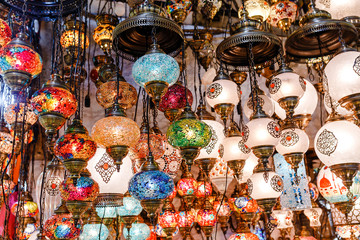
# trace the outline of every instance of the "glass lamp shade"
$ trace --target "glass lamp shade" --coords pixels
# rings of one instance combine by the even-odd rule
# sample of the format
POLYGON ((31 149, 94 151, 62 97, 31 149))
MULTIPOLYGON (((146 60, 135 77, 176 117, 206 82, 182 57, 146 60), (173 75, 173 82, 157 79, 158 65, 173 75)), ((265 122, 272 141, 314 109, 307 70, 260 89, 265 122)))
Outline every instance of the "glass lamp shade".
POLYGON ((102 147, 107 148, 113 146, 119 145, 126 146, 133 146, 139 141, 140 137, 140 130, 138 126, 134 121, 129 118, 120 116, 108 116, 97 121, 94 125, 92 129, 92 136, 94 141, 102 147))
POLYGON ((174 187, 174 183, 172 178, 166 174, 160 171, 154 170, 156 171, 143 171, 136 174, 134 176, 129 183, 129 193, 135 198, 139 200, 155 200, 164 199, 170 196, 173 191, 174 187))
POLYGON ((338 164, 351 163, 358 163, 358 155, 356 149, 360 149, 360 128, 354 124, 348 121, 342 120, 341 121, 329 122, 320 128, 315 136, 314 145, 316 153, 319 158, 325 165, 330 166, 338 164))
MULTIPOLYGON (((161 224, 157 224, 155 227, 155 231, 156 235, 160 237, 165 238, 167 237, 167 235, 163 229, 160 225, 161 224)), ((172 237, 176 236, 178 234, 179 230, 179 229, 177 226, 176 229, 174 233, 173 232, 172 237)))
POLYGON ((259 240, 258 236, 252 233, 236 233, 232 235, 227 239, 230 240, 259 240))
POLYGON ((325 73, 328 79, 328 84, 330 96, 336 101, 338 101, 343 98, 350 95, 359 93, 360 83, 359 85, 360 75, 360 59, 359 57, 360 53, 356 51, 348 51, 339 54, 332 58, 326 66, 325 69, 325 73))
MULTIPOLYGON (((260 94, 258 95, 259 99, 259 103, 263 110, 267 115, 271 116, 273 115, 275 111, 275 107, 273 101, 266 95, 260 94)), ((247 118, 250 119, 250 118, 253 113, 253 102, 251 97, 249 97, 245 102, 243 108, 244 113, 247 118)))
POLYGON ((213 120, 201 120, 205 123, 210 127, 212 134, 211 139, 208 145, 200 150, 200 153, 197 159, 201 159, 218 158, 219 156, 219 148, 225 138, 224 132, 224 128, 223 124, 213 120))
POLYGON ((244 144, 243 137, 241 136, 233 136, 229 137, 226 137, 223 142, 222 144, 223 148, 220 148, 223 155, 222 157, 226 162, 234 160, 243 160, 247 159, 250 155, 251 153, 251 149, 244 144))
POLYGON ((14 193, 15 187, 16 185, 10 178, 6 173, 4 176, 4 180, 2 185, 0 185, 0 195, 1 199, 0 201, 1 203, 4 197, 3 195, 5 192, 5 196, 6 198, 13 193, 14 193))
POLYGON ((201 79, 202 84, 206 86, 211 84, 216 76, 217 75, 216 70, 215 68, 211 67, 204 73, 204 74, 201 79))
POLYGON ((79 240, 106 240, 109 235, 109 231, 107 227, 103 224, 85 224, 83 227, 81 235, 79 236, 79 240))
POLYGON ((319 195, 319 191, 317 187, 314 183, 309 182, 309 186, 310 196, 313 201, 316 201, 318 199, 319 195))
POLYGON ((185 118, 173 122, 169 127, 167 131, 167 139, 170 144, 174 147, 178 148, 182 148, 193 147, 202 148, 207 146, 211 140, 212 133, 211 129, 207 124, 202 121, 196 119, 190 118, 185 118))
POLYGON ((209 175, 210 177, 211 182, 215 185, 218 191, 222 194, 224 193, 230 184, 232 180, 234 173, 227 165, 223 158, 217 158, 216 161, 215 165, 212 169, 209 175))
POLYGON ((116 218, 117 216, 117 208, 119 207, 108 206, 102 207, 104 206, 99 206, 101 207, 96 207, 96 211, 98 216, 103 219, 104 218, 116 218))
POLYGON ((292 221, 293 215, 292 211, 286 210, 273 210, 273 216, 277 224, 277 228, 280 229, 284 229, 293 227, 293 225, 292 221))
POLYGON ((165 94, 161 99, 159 105, 159 110, 163 112, 166 112, 167 110, 176 109, 181 109, 185 107, 186 106, 185 91, 186 89, 187 98, 190 105, 191 106, 193 102, 193 96, 190 90, 186 88, 181 84, 180 83, 176 83, 168 88, 167 92, 165 94))
POLYGON ((283 155, 294 153, 304 153, 308 150, 309 146, 309 138, 305 131, 297 128, 293 128, 295 129, 286 129, 281 132, 281 135, 280 140, 276 147, 277 152, 283 155))
POLYGON ((208 87, 206 91, 206 102, 212 107, 214 107, 219 104, 231 104, 235 106, 239 103, 240 93, 238 87, 236 83, 230 80, 224 80, 226 79, 222 80, 217 80, 208 86, 208 87))
MULTIPOLYGON (((44 186, 45 190, 43 194, 45 194, 45 202, 43 208, 43 215, 45 220, 51 217, 54 213, 54 211, 61 202, 60 191, 60 186, 64 179, 65 173, 65 169, 61 161, 55 158, 47 166, 46 174, 44 182, 44 186)), ((36 196, 37 202, 40 202, 40 197, 42 189, 42 181, 44 172, 42 172, 39 176, 37 180, 36 187, 36 196)))
POLYGON ((7 44, 11 41, 12 33, 11 29, 7 23, 7 22, 2 19, 0 19, 0 48, 4 47, 7 44))
MULTIPOLYGON (((140 159, 145 159, 147 158, 149 153, 148 142, 148 134, 146 133, 142 133, 141 132, 139 141, 129 149, 129 155, 132 161, 135 162, 142 160, 140 159)), ((158 159, 162 157, 165 152, 165 143, 164 143, 162 135, 158 134, 151 133, 150 136, 150 148, 153 155, 155 159, 158 159)))
POLYGON ((73 240, 78 238, 80 234, 81 230, 81 224, 80 220, 76 225, 74 219, 72 218, 72 214, 67 213, 65 214, 56 214, 54 215, 45 222, 44 227, 44 235, 50 239, 69 239, 73 240))
MULTIPOLYGON (((33 78, 37 77, 41 73, 43 64, 41 56, 34 50, 32 46, 22 41, 18 38, 15 38, 5 46, 2 49, 0 56, 0 74, 4 74, 8 72, 12 72, 14 71, 24 73, 29 75, 33 78)), ((30 84, 30 78, 27 83, 24 87, 30 84)))
POLYGON ((172 16, 173 20, 181 24, 186 18, 188 14, 191 10, 192 6, 192 2, 188 0, 173 0, 175 1, 171 1, 169 5, 167 5, 167 12, 172 16))
POLYGON ((213 209, 200 209, 197 213, 196 220, 198 224, 202 227, 211 226, 215 226, 216 220, 216 214, 217 214, 215 210, 213 209))
MULTIPOLYGON (((248 13, 250 18, 258 20, 262 22, 262 21, 266 21, 270 14, 270 6, 267 1, 263 0, 248 0, 246 1, 245 2, 245 8, 248 13)), ((241 18, 241 12, 239 9, 239 18, 241 18)))
POLYGON ((99 193, 99 186, 92 178, 88 177, 81 176, 76 182, 76 185, 74 185, 72 178, 68 178, 61 184, 60 189, 61 198, 65 201, 94 201, 99 193))
POLYGON ((286 29, 287 31, 290 27, 291 23, 295 21, 297 14, 297 5, 294 3, 288 0, 281 0, 283 1, 278 1, 270 7, 270 14, 268 20, 267 20, 272 26, 280 28, 285 31, 286 29))
POLYGON ((309 209, 305 209, 304 211, 305 216, 306 215, 310 222, 310 226, 313 227, 319 227, 321 226, 320 217, 322 213, 322 209, 320 208, 313 208, 309 209))
POLYGON ((338 101, 335 101, 332 97, 331 100, 328 93, 325 93, 324 96, 324 105, 325 109, 329 115, 332 111, 332 106, 334 107, 336 112, 341 115, 344 116, 354 115, 353 114, 353 112, 348 110, 340 105, 338 101), (332 103, 331 101, 332 99, 332 103))
POLYGON ((173 228, 177 227, 176 215, 176 211, 174 210, 165 210, 160 213, 158 217, 158 224, 163 228, 173 228))
POLYGON ((297 97, 300 99, 303 95, 306 89, 304 78, 293 72, 284 72, 286 73, 281 73, 272 77, 270 81, 269 87, 269 91, 272 99, 278 102, 281 99, 288 97, 297 97))
MULTIPOLYGON (((23 205, 23 209, 21 211, 20 209, 19 216, 22 217, 34 217, 39 213, 38 204, 32 201, 25 201, 23 205)), ((15 216, 17 215, 18 209, 18 202, 15 202, 11 207, 11 213, 15 216)))
MULTIPOLYGON (((77 49, 79 45, 81 50, 82 48, 83 50, 84 42, 85 40, 85 48, 88 48, 89 44, 89 40, 87 36, 86 36, 84 32, 80 31, 80 34, 78 29, 70 29, 65 31, 64 31, 61 36, 60 42, 61 46, 65 49, 72 48, 77 49)), ((77 28, 79 27, 78 25, 77 28)))
POLYGON ((210 20, 214 18, 217 13, 220 9, 222 5, 222 1, 220 0, 212 0, 210 1, 203 0, 199 1, 198 5, 201 10, 202 13, 210 20))
POLYGON ((270 198, 274 199, 280 197, 281 194, 283 189, 283 181, 279 175, 272 171, 268 171, 266 175, 264 172, 262 172, 254 173, 248 180, 247 182, 249 195, 256 200, 265 199, 270 199, 270 198))
POLYGON ((184 196, 195 195, 195 194, 197 190, 197 185, 198 187, 197 181, 193 178, 182 178, 178 181, 177 185, 177 189, 178 193, 182 198, 184 196))
POLYGON ((132 69, 132 73, 134 80, 139 86, 144 87, 151 82, 158 81, 165 83, 169 86, 173 85, 178 80, 180 73, 180 69, 178 64, 176 60, 170 56, 164 53, 149 53, 139 58, 134 64, 132 69))
POLYGON ((359 236, 360 236, 360 226, 358 225, 347 225, 343 226, 337 226, 336 229, 336 233, 343 239, 351 239, 351 234, 353 231, 353 233, 356 238, 359 236))
POLYGON ((224 200, 221 204, 221 201, 215 201, 213 205, 214 205, 214 209, 216 212, 218 216, 225 216, 229 217, 231 214, 231 209, 229 204, 225 198, 224 200))
MULTIPOLYGON (((117 82, 115 81, 108 81, 108 82, 101 84, 98 88, 96 94, 96 99, 99 104, 105 109, 111 108, 114 104, 117 96, 117 82)), ((118 97, 119 106, 124 109, 130 109, 136 103, 137 99, 137 94, 136 90, 133 86, 126 82, 119 81, 119 92, 118 97)))
POLYGON ((274 121, 273 119, 269 118, 259 118, 251 120, 245 125, 248 127, 248 137, 245 131, 245 139, 243 138, 245 140, 245 144, 250 148, 253 148, 259 146, 276 146, 279 140, 280 136, 280 128, 279 124, 274 121))
POLYGON ((205 198, 205 196, 210 196, 212 193, 212 187, 210 183, 209 182, 199 181, 197 183, 197 189, 195 193, 195 196, 198 198, 205 198))
POLYGON ((0 153, 11 154, 12 151, 13 139, 12 135, 10 134, 8 130, 6 131, 1 131, 0 134, 0 153))
POLYGON ((32 234, 36 232, 38 227, 36 223, 28 223, 23 231, 23 232, 20 233, 19 239, 22 240, 28 239, 30 238, 32 234))
POLYGON ((74 114, 76 110, 77 106, 77 102, 75 96, 68 90, 64 88, 56 87, 46 87, 39 90, 33 94, 31 101, 32 106, 36 114, 48 113, 53 112, 62 115, 66 118, 68 118, 74 114))
POLYGON ((250 213, 257 212, 259 208, 258 204, 257 204, 256 200, 251 197, 247 195, 245 195, 237 198, 236 199, 234 203, 234 204, 236 208, 235 210, 240 213, 250 213))
POLYGON ((196 214, 194 210, 193 209, 189 211, 178 211, 176 214, 176 220, 179 228, 187 227, 191 227, 194 223, 195 222, 195 218, 196 214))
POLYGON ((247 182, 247 181, 253 174, 253 172, 255 168, 258 164, 258 159, 252 152, 249 157, 246 159, 245 164, 245 165, 242 171, 242 175, 241 178, 238 179, 239 184, 247 182))
MULTIPOLYGON (((111 51, 112 43, 112 34, 115 27, 114 25, 98 22, 98 25, 94 30, 93 38, 96 44, 100 46, 100 47, 104 52, 108 52, 111 51)), ((100 17, 102 16, 98 16, 96 17, 100 17)))
MULTIPOLYGON (((330 167, 324 166, 320 171, 317 178, 317 185, 319 189, 321 195, 328 201, 332 203, 344 202, 349 201, 349 197, 350 195, 347 188, 343 183, 341 179, 331 172, 330 167)), ((355 180, 358 178, 358 174, 355 178, 354 183, 350 190, 353 198, 350 200, 356 200, 360 196, 359 185, 359 180, 355 180)))
POLYGON ((25 123, 31 126, 32 125, 37 121, 37 116, 34 112, 33 108, 30 104, 26 104, 26 109, 25 107, 25 103, 19 103, 19 107, 17 103, 13 104, 9 104, 5 109, 4 117, 6 121, 9 125, 12 125, 16 123, 16 116, 17 118, 17 123, 21 123, 21 125, 24 119, 25 123), (25 115, 24 117, 24 113, 25 111, 25 115), (15 112, 17 111, 18 113, 15 112))
POLYGON ((142 240, 146 240, 150 235, 150 229, 148 225, 144 223, 133 223, 130 230, 130 234, 127 228, 124 228, 123 231, 124 236, 127 240, 130 236, 130 239, 142 240))
POLYGON ((116 173, 116 167, 114 161, 106 152, 105 148, 98 147, 94 156, 88 162, 87 168, 91 174, 92 178, 98 183, 99 187, 100 194, 105 193, 116 193, 125 194, 128 189, 128 184, 130 180, 133 176, 133 172, 130 170, 132 166, 130 158, 128 156, 123 159, 123 163, 119 173, 116 173))
POLYGON ((143 208, 142 207, 140 201, 136 199, 133 197, 124 197, 123 200, 123 206, 118 207, 117 210, 117 214, 120 216, 136 216, 140 214, 143 208))

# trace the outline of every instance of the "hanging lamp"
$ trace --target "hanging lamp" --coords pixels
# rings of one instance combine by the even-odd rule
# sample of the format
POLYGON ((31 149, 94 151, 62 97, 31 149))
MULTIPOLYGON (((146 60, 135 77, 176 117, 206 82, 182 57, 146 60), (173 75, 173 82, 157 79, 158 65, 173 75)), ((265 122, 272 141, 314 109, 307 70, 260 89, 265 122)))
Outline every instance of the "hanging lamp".
POLYGON ((96 44, 99 45, 102 50, 107 54, 111 53, 112 45, 112 34, 115 27, 118 23, 119 22, 117 16, 112 15, 108 14, 99 14, 101 15, 97 15, 95 19, 97 23, 97 27, 94 30, 94 32, 93 37, 96 44))

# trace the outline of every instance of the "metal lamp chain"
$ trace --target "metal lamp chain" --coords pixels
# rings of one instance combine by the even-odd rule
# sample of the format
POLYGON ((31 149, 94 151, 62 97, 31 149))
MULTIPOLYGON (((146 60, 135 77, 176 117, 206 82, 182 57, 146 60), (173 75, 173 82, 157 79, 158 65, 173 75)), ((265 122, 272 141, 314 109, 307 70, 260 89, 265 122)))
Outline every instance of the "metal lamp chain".
POLYGON ((27 4, 27 0, 24 0, 24 5, 23 3, 22 9, 23 17, 22 15, 23 21, 23 27, 22 25, 23 29, 22 29, 24 33, 26 29, 25 30, 26 22, 26 18, 27 6, 28 8, 27 4))
POLYGON ((253 46, 251 42, 249 45, 248 51, 249 59, 249 66, 250 80, 251 88, 252 95, 251 93, 253 105, 253 111, 261 109, 260 100, 259 102, 258 91, 256 90, 257 82, 256 80, 255 65, 254 61, 253 46), (255 97, 254 95, 255 92, 255 97))

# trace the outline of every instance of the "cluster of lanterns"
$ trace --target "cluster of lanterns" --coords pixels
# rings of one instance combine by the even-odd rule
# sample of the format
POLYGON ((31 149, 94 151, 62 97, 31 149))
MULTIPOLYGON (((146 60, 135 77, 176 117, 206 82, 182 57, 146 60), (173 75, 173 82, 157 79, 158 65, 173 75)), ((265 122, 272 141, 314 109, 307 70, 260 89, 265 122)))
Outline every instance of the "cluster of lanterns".
MULTIPOLYGON (((65 21, 65 28, 58 40, 63 50, 62 57, 65 64, 62 75, 57 68, 46 83, 29 97, 29 87, 42 71, 42 59, 27 39, 24 28, 13 40, 11 29, 5 20, 0 20, 0 73, 15 102, 2 109, 0 133, 0 163, 3 168, 0 190, 1 202, 7 206, 20 224, 20 239, 30 239, 36 233, 40 239, 97 239, 118 238, 121 233, 128 239, 152 240, 153 234, 170 239, 179 232, 186 239, 190 238, 195 224, 209 240, 218 222, 223 233, 227 233, 231 215, 236 219, 236 227, 229 239, 261 239, 262 235, 249 229, 249 225, 257 227, 262 214, 268 226, 274 218, 283 240, 293 226, 293 212, 280 204, 284 186, 284 176, 275 171, 273 158, 275 151, 284 157, 295 188, 305 177, 300 172, 310 141, 306 129, 316 108, 318 98, 316 90, 312 83, 296 73, 284 59, 280 40, 275 34, 263 31, 259 26, 265 21, 287 33, 298 14, 298 5, 290 0, 273 1, 271 5, 265 0, 246 0, 239 12, 240 23, 232 30, 232 35, 221 43, 217 49, 220 66, 217 72, 210 65, 213 56, 212 33, 195 36, 189 44, 206 72, 207 89, 201 95, 196 113, 191 109, 194 97, 188 87, 185 68, 185 51, 181 52, 183 60, 180 64, 174 57, 184 45, 184 33, 177 24, 182 24, 193 7, 191 1, 177 0, 168 2, 165 10, 147 1, 136 6, 127 20, 119 23, 117 16, 109 14, 97 15, 93 39, 105 54, 93 58, 96 68, 91 71, 91 78, 97 87, 96 100, 105 111, 105 117, 94 123, 90 135, 81 119, 81 106, 79 88, 87 73, 78 64, 89 44, 85 23, 77 18, 65 21), (46 149, 51 160, 35 185, 42 218, 39 225, 34 217, 40 212, 28 189, 28 179, 20 179, 18 194, 14 194, 16 155, 24 164, 25 145, 33 141, 31 128, 37 121, 45 129, 46 149), (143 123, 141 127, 125 113, 139 101, 136 88, 127 82, 111 56, 112 51, 136 61, 132 67, 132 75, 137 87, 143 89, 143 123), (151 15, 152 25, 143 25, 137 35, 145 34, 146 44, 137 38, 133 40, 143 47, 130 57, 131 49, 124 40, 128 22, 147 14, 151 15), (267 79, 255 76, 258 66, 273 60, 271 54, 280 56, 278 70, 267 79), (248 78, 246 73, 235 70, 228 76, 227 65, 240 66, 245 65, 249 71, 250 95, 242 107, 242 85, 248 78), (164 135, 156 123, 157 109, 171 122, 164 135), (268 49, 256 50, 246 34, 253 36, 261 43, 269 41, 269 57, 265 54, 268 49), (235 182, 236 188, 231 198, 227 192, 231 182, 235 182), (154 113, 154 127, 150 127, 149 113, 151 108, 154 113), (177 211, 173 204, 174 197, 180 198, 181 205, 177 211), (196 180, 191 171, 194 164, 200 169, 196 180), (207 111, 205 102, 215 111, 216 118, 207 111), (237 109, 240 116, 239 125, 233 120, 237 109), (174 37, 172 44, 164 44, 164 38, 174 37), (266 90, 257 82, 260 78, 268 85, 266 90), (174 182, 180 165, 182 174, 178 181, 174 182), (172 25, 174 29, 163 27, 162 22, 172 25), (235 45, 228 44, 230 38, 237 40, 235 45), (161 30, 170 32, 169 36, 162 35, 161 30), (59 136, 59 130, 65 126, 65 132, 59 136), (243 115, 250 119, 245 125, 243 115), (248 51, 245 59, 242 50, 248 51), (152 43, 148 44, 150 31, 152 43), (147 212, 147 217, 141 214, 143 210, 147 212)), ((360 53, 346 47, 351 34, 345 35, 342 31, 357 32, 352 25, 343 28, 340 21, 333 23, 329 14, 316 8, 312 0, 308 12, 300 20, 300 27, 288 39, 285 46, 291 56, 293 38, 303 36, 307 27, 322 35, 312 24, 318 21, 333 26, 339 26, 340 45, 328 49, 340 51, 335 54, 320 45, 320 53, 310 57, 320 57, 324 65, 325 53, 334 54, 325 67, 319 67, 322 89, 330 103, 330 116, 315 135, 314 144, 316 154, 324 165, 318 173, 317 184, 306 184, 311 194, 311 206, 303 209, 316 235, 322 223, 320 219, 323 210, 316 203, 320 194, 346 217, 353 211, 360 194, 359 166, 360 130, 357 124, 360 118, 360 53), (336 104, 341 106, 348 116, 341 116, 336 104)), ((210 23, 223 3, 215 1, 200 1, 198 7, 210 23)), ((336 230, 341 237, 350 238, 360 235, 358 227, 348 224, 336 230)), ((310 58, 301 48, 295 53, 297 57, 310 58)), ((269 239, 271 232, 267 229, 266 234, 269 239)))

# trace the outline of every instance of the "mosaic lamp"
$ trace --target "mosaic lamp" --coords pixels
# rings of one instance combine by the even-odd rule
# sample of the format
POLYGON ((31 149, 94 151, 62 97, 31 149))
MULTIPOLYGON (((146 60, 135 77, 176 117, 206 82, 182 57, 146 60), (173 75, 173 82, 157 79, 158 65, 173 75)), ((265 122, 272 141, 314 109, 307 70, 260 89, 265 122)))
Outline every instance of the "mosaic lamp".
POLYGON ((196 116, 197 114, 198 118, 210 127, 212 134, 211 139, 208 145, 200 150, 199 156, 195 159, 195 162, 206 175, 208 177, 217 160, 219 157, 219 148, 223 141, 225 137, 224 132, 224 128, 223 124, 219 123, 211 114, 206 111, 206 107, 202 104, 200 104, 197 109, 196 116))
POLYGON ((201 149, 207 146, 211 140, 212 132, 209 126, 205 123, 197 119, 196 115, 192 112, 190 106, 188 105, 184 108, 184 112, 179 116, 179 118, 170 125, 167 131, 167 139, 170 144, 174 147, 180 149, 181 156, 185 159, 186 163, 190 168, 194 161, 199 154, 201 149))
POLYGON ((187 102, 188 100, 190 106, 192 105, 193 101, 193 97, 191 91, 187 88, 185 88, 178 80, 178 82, 168 88, 167 92, 165 94, 161 99, 159 105, 159 110, 163 112, 164 112, 165 117, 171 122, 172 122, 178 117, 185 107, 186 105, 186 100, 185 96, 187 96, 187 102))
POLYGON ((283 30, 283 31, 287 31, 290 29, 291 25, 295 20, 297 15, 297 4, 288 0, 280 0, 282 1, 277 1, 271 6, 270 10, 270 14, 268 20, 271 25, 275 27, 277 27, 283 30))
POLYGON ((258 236, 250 232, 251 233, 236 233, 232 235, 227 239, 229 240, 259 240, 258 236))
POLYGON ((339 177, 343 180, 343 183, 349 190, 353 183, 353 179, 357 173, 359 166, 358 155, 356 149, 359 149, 360 145, 359 141, 360 139, 360 130, 358 126, 346 120, 340 120, 338 121, 328 122, 319 129, 315 137, 314 144, 315 151, 320 160, 334 172, 339 177))
POLYGON ((218 199, 214 202, 213 207, 217 214, 217 222, 220 223, 220 226, 223 232, 226 233, 228 229, 228 222, 231 215, 232 211, 226 197, 223 199, 218 199))
POLYGON ((143 208, 142 207, 140 201, 136 199, 129 194, 129 192, 126 192, 123 198, 123 206, 121 206, 117 208, 117 212, 118 216, 120 216, 121 221, 127 229, 131 231, 130 229, 137 218, 137 217, 141 212, 143 208))
POLYGON ((199 210, 197 214, 196 219, 197 222, 200 226, 202 230, 207 238, 211 237, 213 230, 214 227, 216 223, 216 218, 217 214, 213 207, 207 198, 205 201, 204 208, 199 210))
POLYGON ((169 239, 173 239, 172 238, 173 233, 177 230, 178 225, 177 220, 177 213, 175 210, 173 205, 172 204, 170 199, 166 199, 163 207, 158 217, 158 223, 162 228, 165 233, 169 239))
POLYGON ((123 234, 126 239, 127 239, 146 240, 150 235, 150 229, 148 225, 144 223, 133 223, 131 227, 130 231, 126 228, 123 229, 123 234))
POLYGON ((359 111, 360 107, 359 102, 359 83, 358 83, 360 76, 360 56, 359 52, 352 49, 345 49, 340 53, 338 54, 329 61, 325 68, 325 73, 328 79, 328 83, 329 93, 332 98, 340 103, 344 107, 348 110, 353 111, 356 117, 359 119, 359 111), (341 82, 340 79, 345 79, 341 82))
POLYGON ((64 202, 62 202, 60 206, 55 210, 55 214, 45 222, 44 227, 44 234, 47 238, 52 239, 60 239, 58 240, 67 239, 74 240, 78 238, 80 234, 81 230, 81 222, 77 222, 72 218, 72 214, 68 211, 64 202))
POLYGON ((201 10, 201 12, 208 20, 212 20, 220 9, 222 5, 222 1, 220 0, 212 0, 210 1, 202 0, 198 2, 198 5, 201 10))
POLYGON ((11 41, 12 33, 11 29, 7 23, 7 22, 2 19, 0 19, 0 49, 6 45, 11 41))
POLYGON ((190 237, 190 231, 195 221, 196 214, 194 210, 191 210, 187 211, 185 207, 184 201, 182 201, 179 210, 176 214, 176 221, 178 225, 180 233, 181 233, 185 240, 189 235, 190 237))
POLYGON ((95 123, 92 129, 92 137, 96 143, 102 147, 106 148, 106 152, 114 159, 117 170, 120 171, 120 167, 122 163, 123 158, 125 158, 128 153, 130 147, 135 145, 139 141, 140 135, 140 130, 137 124, 131 119, 126 117, 124 110, 120 108, 118 103, 115 103, 113 109, 107 113, 105 118, 101 119, 95 123))
POLYGON ((102 225, 102 220, 97 214, 95 208, 93 208, 89 211, 91 212, 89 219, 88 219, 86 224, 83 226, 81 235, 79 236, 79 240, 106 240, 109 235, 109 231, 107 227, 103 224, 102 225))
POLYGON ((64 125, 66 120, 76 112, 77 106, 77 102, 75 97, 68 89, 62 81, 61 75, 54 74, 49 81, 44 84, 41 89, 37 91, 32 95, 31 102, 33 108, 35 112, 39 117, 39 121, 42 127, 45 128, 45 133, 51 138, 56 132, 58 130, 64 125))
POLYGON ((292 221, 293 215, 292 211, 283 209, 281 209, 280 201, 278 201, 274 207, 272 211, 272 214, 277 224, 277 228, 280 229, 284 229, 293 227, 293 225, 292 221))
POLYGON ((63 183, 61 184, 60 188, 60 192, 62 200, 66 202, 66 206, 71 213, 74 220, 79 220, 83 214, 91 205, 94 200, 95 200, 99 193, 99 187, 97 183, 90 177, 90 173, 83 171, 80 178, 75 182, 70 178, 65 179, 63 183))
MULTIPOLYGON (((264 0, 246 0, 244 4, 245 6, 246 11, 247 11, 250 18, 253 19, 257 20, 261 22, 266 21, 268 18, 270 14, 270 6, 268 2, 264 0)), ((238 13, 239 17, 240 19, 241 17, 241 11, 240 9, 238 13)))
POLYGON ((21 31, 18 36, 1 49, 0 58, 0 73, 3 77, 5 82, 11 89, 13 93, 17 93, 25 89, 30 84, 32 79, 36 77, 41 73, 42 69, 42 59, 40 55, 35 51, 33 46, 28 42, 26 35, 21 31))
POLYGON ((22 193, 23 203, 22 208, 18 207, 19 202, 15 202, 11 207, 11 213, 15 216, 19 215, 19 217, 24 218, 31 218, 36 216, 39 212, 38 205, 33 201, 32 197, 28 191, 22 193))
POLYGON ((230 184, 232 181, 232 177, 234 176, 234 172, 229 168, 228 169, 227 163, 222 159, 224 158, 218 158, 216 161, 215 165, 211 171, 209 175, 210 175, 210 180, 212 184, 216 187, 220 194, 224 194, 224 193, 228 188, 230 184))
POLYGON ((17 137, 20 137, 20 141, 23 136, 29 130, 31 126, 35 124, 38 118, 33 109, 31 105, 26 103, 14 103, 16 104, 11 104, 6 107, 5 110, 4 117, 6 122, 10 125, 11 125, 12 130, 17 132, 16 133, 17 137), (24 131, 26 132, 23 132, 23 125, 24 127, 24 131))
POLYGON ((4 193, 7 200, 7 197, 14 193, 16 185, 15 184, 11 179, 9 175, 7 174, 5 174, 2 186, 0 184, 0 195, 1 198, 0 201, 1 204, 4 198, 4 193))
POLYGON ((236 83, 231 80, 229 76, 225 74, 221 67, 217 75, 214 79, 212 84, 209 85, 206 91, 206 101, 210 106, 214 108, 217 114, 221 116, 222 120, 225 121, 233 111, 235 106, 239 103, 240 93, 236 83))
POLYGON ((182 24, 185 20, 187 16, 191 10, 192 6, 192 2, 188 0, 173 0, 167 6, 167 11, 171 16, 174 21, 179 24, 182 24))
POLYGON ((118 23, 118 20, 116 16, 107 14, 100 14, 102 15, 97 15, 95 19, 97 24, 97 26, 94 30, 94 32, 93 37, 96 44, 99 45, 102 50, 106 53, 111 53, 112 45, 112 33, 115 27, 118 23))
POLYGON ((200 171, 197 180, 197 188, 195 192, 195 195, 197 199, 202 198, 204 198, 211 195, 213 191, 211 184, 208 180, 203 171, 200 171))
POLYGON ((75 118, 72 123, 65 131, 65 135, 61 136, 56 142, 54 149, 54 153, 57 158, 61 160, 66 168, 70 174, 69 177, 75 181, 80 177, 81 172, 87 165, 87 161, 95 155, 97 147, 96 143, 89 137, 87 129, 83 125, 80 119, 75 118))
POLYGON ((178 79, 180 74, 180 70, 179 65, 175 59, 168 55, 163 52, 158 44, 152 44, 149 51, 135 62, 132 69, 132 73, 134 80, 139 86, 144 87, 146 91, 156 104, 159 105, 161 98, 166 92, 169 86, 175 84, 178 79))
POLYGON ((140 172, 134 175, 134 177, 130 180, 129 185, 129 192, 131 196, 141 201, 142 207, 147 211, 149 218, 153 219, 156 215, 156 213, 162 203, 162 200, 170 196, 174 189, 174 183, 172 178, 165 173, 160 171, 151 153, 149 156, 147 160, 143 165, 140 172))
POLYGON ((336 233, 343 239, 357 239, 360 234, 360 227, 357 225, 346 225, 344 226, 337 226, 336 229, 336 233))
POLYGON ((9 130, 6 126, 5 122, 1 120, 0 125, 0 163, 1 167, 4 161, 8 156, 8 154, 11 154, 13 145, 13 138, 9 130))
POLYGON ((177 190, 178 194, 182 199, 185 205, 186 209, 186 210, 190 210, 192 206, 193 201, 194 201, 197 188, 198 185, 196 180, 195 180, 193 176, 184 163, 183 164, 183 172, 181 176, 181 178, 177 183, 177 190))

